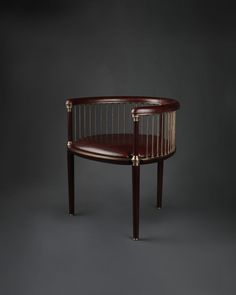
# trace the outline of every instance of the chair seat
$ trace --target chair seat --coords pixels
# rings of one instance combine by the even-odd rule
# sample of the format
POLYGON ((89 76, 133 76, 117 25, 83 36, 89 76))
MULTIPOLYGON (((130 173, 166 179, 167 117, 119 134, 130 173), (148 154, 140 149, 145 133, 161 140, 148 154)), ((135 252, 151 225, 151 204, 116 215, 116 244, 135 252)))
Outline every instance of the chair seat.
MULTIPOLYGON (((103 134, 101 135, 97 135, 81 138, 77 141, 72 142, 71 147, 74 151, 79 153, 80 151, 91 154, 118 158, 131 158, 133 150, 133 134, 103 134)), ((149 157, 157 157, 158 151, 159 140, 158 136, 146 135, 139 135, 138 145, 139 147, 138 152, 139 156, 144 158, 149 157)), ((168 142, 165 140, 162 144, 168 146, 168 142)))

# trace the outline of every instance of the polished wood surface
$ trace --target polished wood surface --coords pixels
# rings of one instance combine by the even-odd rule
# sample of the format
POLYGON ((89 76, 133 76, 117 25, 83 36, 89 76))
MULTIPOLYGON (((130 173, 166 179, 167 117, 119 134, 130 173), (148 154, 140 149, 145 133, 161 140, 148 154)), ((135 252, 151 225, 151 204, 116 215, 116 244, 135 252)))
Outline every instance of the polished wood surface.
MULTIPOLYGON (((98 135, 90 136, 82 138, 77 141, 72 143, 69 149, 73 150, 74 152, 79 154, 82 152, 86 152, 90 154, 112 157, 116 158, 128 158, 132 157, 134 146, 133 148, 134 134, 106 134, 104 135, 98 135)), ((145 158, 152 158, 152 146, 151 144, 153 139, 153 149, 156 150, 158 149, 159 138, 157 136, 145 135, 141 135, 139 134, 136 139, 137 143, 136 142, 136 147, 137 151, 134 153, 140 156, 138 157, 145 158), (148 136, 149 147, 146 146, 147 140, 148 136)), ((168 142, 165 140, 163 145, 167 146, 168 142)))
POLYGON ((158 162, 157 171, 157 208, 160 209, 162 208, 162 199, 163 183, 163 174, 164 162, 163 160, 159 160, 158 162))
POLYGON ((68 184, 69 202, 69 213, 70 215, 74 215, 75 212, 74 207, 75 209, 74 202, 74 157, 73 153, 71 153, 68 149, 67 154, 67 160, 68 178, 68 184))
POLYGON ((135 115, 151 115, 157 113, 170 112, 179 109, 180 105, 178 101, 174 99, 170 98, 159 97, 137 96, 106 96, 108 97, 102 96, 104 97, 92 97, 74 98, 70 98, 66 101, 72 103, 72 105, 87 104, 93 104, 116 103, 122 103, 126 102, 131 103, 141 103, 143 102, 151 104, 155 104, 155 105, 135 107, 131 112, 135 115))
POLYGON ((179 102, 173 99, 157 97, 123 96, 113 96, 109 97, 95 97, 73 98, 67 99, 67 157, 68 179, 69 201, 69 214, 74 215, 75 211, 74 188, 74 157, 75 155, 89 159, 111 163, 132 165, 132 201, 133 223, 133 240, 139 240, 139 219, 140 197, 140 165, 149 163, 158 162, 157 175, 157 207, 162 208, 163 170, 164 160, 172 156, 176 152, 175 141, 175 111, 180 107, 179 102), (117 133, 115 130, 116 125, 117 133))
POLYGON ((134 240, 138 240, 139 238, 139 218, 140 200, 140 165, 136 166, 132 166, 132 182, 133 186, 132 191, 133 201, 132 199, 133 218, 133 238, 134 240))

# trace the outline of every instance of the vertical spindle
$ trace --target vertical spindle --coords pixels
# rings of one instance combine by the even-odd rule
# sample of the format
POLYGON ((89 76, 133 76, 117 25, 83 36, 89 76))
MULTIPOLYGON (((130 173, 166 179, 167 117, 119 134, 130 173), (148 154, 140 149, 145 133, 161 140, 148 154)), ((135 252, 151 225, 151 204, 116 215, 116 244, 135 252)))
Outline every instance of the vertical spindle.
POLYGON ((102 134, 102 108, 103 104, 100 104, 99 108, 100 106, 100 134, 102 134))
POLYGON ((111 104, 111 128, 112 130, 111 132, 113 135, 114 131, 114 119, 113 108, 113 104, 111 104))
POLYGON ((170 114, 170 150, 172 153, 172 111, 170 114))
POLYGON ((158 125, 159 121, 159 116, 157 113, 156 118, 156 156, 158 156, 159 152, 158 142, 159 138, 159 123, 158 125))
POLYGON ((123 109, 124 113, 123 115, 124 117, 123 116, 124 120, 124 133, 125 135, 126 125, 126 103, 124 103, 123 109))
POLYGON ((163 134, 162 139, 162 156, 166 155, 165 154, 165 113, 163 113, 163 124, 162 125, 163 129, 163 133, 161 134, 163 134))
POLYGON ((94 104, 94 133, 95 137, 97 134, 97 116, 96 112, 97 106, 98 105, 94 104))
POLYGON ((83 108, 83 119, 84 123, 83 121, 84 132, 83 137, 87 136, 86 135, 86 106, 84 103, 83 108))
POLYGON ((169 113, 167 113, 167 155, 169 152, 169 134, 170 130, 169 117, 169 113))
POLYGON ((162 143, 163 139, 162 141, 163 133, 163 114, 160 114, 159 117, 159 141, 158 146, 159 146, 158 148, 159 156, 163 155, 162 154, 162 143))
POLYGON ((77 106, 75 106, 74 109, 74 121, 73 119, 74 123, 74 136, 73 140, 76 141, 77 139, 77 125, 76 127, 77 123, 77 115, 76 114, 77 110, 77 106))
POLYGON ((140 122, 140 133, 143 137, 143 130, 144 126, 143 128, 144 123, 144 119, 142 118, 140 122))
POLYGON ((170 123, 171 126, 170 141, 171 145, 171 152, 173 152, 173 112, 171 112, 171 117, 170 115, 171 120, 170 118, 171 124, 170 123))
POLYGON ((154 116, 152 116, 152 136, 151 134, 152 142, 152 149, 151 156, 154 157, 154 116))
POLYGON ((174 147, 175 149, 176 141, 176 112, 174 112, 174 128, 173 126, 174 130, 174 137, 173 135, 174 139, 174 147))
POLYGON ((81 117, 81 105, 78 105, 79 115, 78 121, 79 127, 79 138, 81 138, 82 137, 81 132, 81 124, 82 126, 81 117))
POLYGON ((89 131, 90 137, 92 134, 92 122, 91 109, 91 105, 89 105, 89 131))
POLYGON ((105 107, 106 112, 105 121, 105 131, 107 135, 108 133, 108 104, 106 104, 105 107))
POLYGON ((149 153, 148 144, 149 130, 148 121, 149 117, 147 115, 146 122, 146 157, 148 157, 148 151, 149 153))
POLYGON ((119 103, 117 103, 117 132, 119 135, 119 130, 120 120, 119 116, 120 118, 119 113, 119 103))

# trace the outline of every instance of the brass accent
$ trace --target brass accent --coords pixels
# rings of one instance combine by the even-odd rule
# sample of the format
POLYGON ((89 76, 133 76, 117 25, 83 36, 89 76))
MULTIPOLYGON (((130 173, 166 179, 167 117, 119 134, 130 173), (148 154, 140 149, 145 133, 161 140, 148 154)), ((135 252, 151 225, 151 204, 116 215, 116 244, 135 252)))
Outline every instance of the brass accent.
POLYGON ((68 149, 72 144, 72 141, 68 141, 67 144, 68 149))
POLYGON ((132 162, 132 166, 139 166, 140 162, 139 158, 136 154, 136 157, 134 154, 131 160, 132 162))
POLYGON ((71 112, 72 110, 72 105, 71 101, 68 101, 67 99, 66 103, 66 107, 68 112, 71 112))
POLYGON ((134 122, 138 122, 139 120, 139 116, 137 115, 132 114, 132 117, 134 122))

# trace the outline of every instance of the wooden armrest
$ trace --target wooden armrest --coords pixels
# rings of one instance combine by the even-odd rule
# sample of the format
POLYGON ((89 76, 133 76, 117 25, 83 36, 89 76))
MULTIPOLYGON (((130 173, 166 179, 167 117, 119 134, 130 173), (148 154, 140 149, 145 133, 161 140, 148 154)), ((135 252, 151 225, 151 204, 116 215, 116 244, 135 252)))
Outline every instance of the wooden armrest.
POLYGON ((160 99, 159 104, 155 105, 144 106, 136 107, 132 109, 132 115, 133 117, 142 116, 148 115, 159 114, 163 113, 176 111, 180 106, 179 102, 173 99, 166 99, 162 98, 164 99, 160 99))

